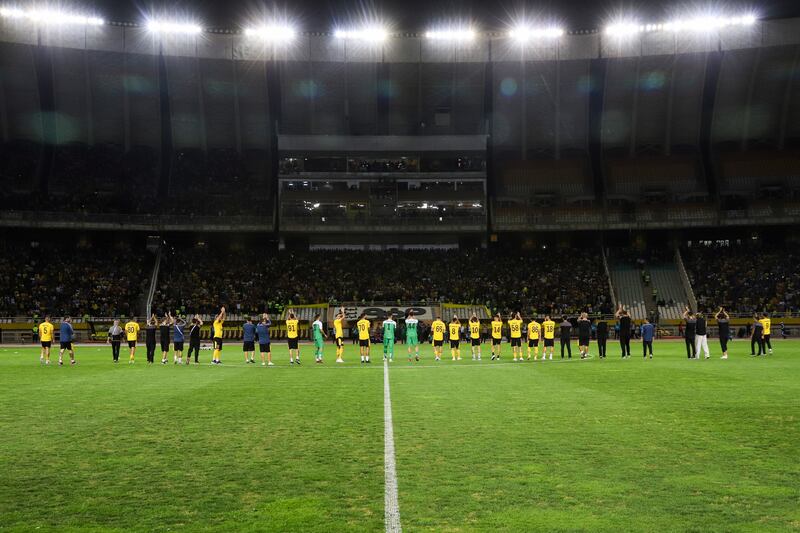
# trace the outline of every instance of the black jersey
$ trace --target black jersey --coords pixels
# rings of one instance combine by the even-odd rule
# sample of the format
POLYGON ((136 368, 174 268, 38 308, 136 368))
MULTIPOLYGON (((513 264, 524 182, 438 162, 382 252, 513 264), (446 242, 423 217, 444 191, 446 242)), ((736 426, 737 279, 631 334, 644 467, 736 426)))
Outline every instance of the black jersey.
POLYGON ((591 331, 591 322, 588 320, 579 320, 577 326, 578 324, 578 333, 580 338, 586 338, 590 337, 591 331))
POLYGON ((758 338, 762 337, 763 333, 763 325, 760 321, 756 320, 753 325, 753 336, 757 338, 758 338))
POLYGON ((170 326, 168 325, 162 325, 160 326, 159 327, 159 337, 162 342, 167 341, 168 343, 170 336, 170 326))
POLYGON ((190 336, 190 341, 195 342, 199 342, 200 340, 200 326, 197 324, 192 324, 190 331, 189 338, 190 336))
POLYGON ((687 337, 694 337, 696 333, 696 319, 691 318, 686 320, 686 324, 685 335, 687 337))
POLYGON ((696 322, 695 329, 696 335, 707 335, 707 328, 706 319, 703 317, 697 317, 696 322))
POLYGON ((606 321, 601 321, 597 323, 596 334, 598 339, 606 339, 608 336, 608 325, 606 321))
POLYGON ((147 345, 155 346, 156 342, 156 327, 149 324, 146 328, 146 335, 145 339, 147 345))
POLYGON ((631 336, 631 320, 630 316, 622 316, 619 320, 619 331, 620 337, 627 338, 631 336))
POLYGON ((730 336, 730 323, 728 319, 719 319, 718 322, 719 337, 723 339, 728 339, 730 336))
POLYGON ((565 319, 560 325, 560 335, 562 339, 566 339, 570 338, 572 326, 571 322, 565 319))

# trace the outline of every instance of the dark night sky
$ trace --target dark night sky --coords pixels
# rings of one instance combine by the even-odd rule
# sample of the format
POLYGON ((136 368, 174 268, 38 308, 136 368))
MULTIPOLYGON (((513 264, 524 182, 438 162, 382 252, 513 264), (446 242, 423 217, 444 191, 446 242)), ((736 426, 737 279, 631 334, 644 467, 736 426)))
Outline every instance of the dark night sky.
POLYGON ((545 20, 555 21, 568 30, 600 28, 611 16, 623 14, 637 15, 644 22, 664 20, 686 9, 714 6, 720 11, 730 14, 754 12, 761 18, 800 17, 800 0, 764 0, 757 2, 744 0, 708 1, 702 2, 642 0, 547 0, 535 3, 512 0, 302 0, 271 2, 248 0, 158 0, 78 0, 89 8, 96 8, 101 16, 113 21, 140 22, 149 13, 167 14, 172 18, 192 17, 206 27, 236 28, 272 12, 290 15, 300 31, 330 31, 338 22, 341 27, 367 13, 389 22, 392 31, 424 31, 434 23, 458 20, 474 21, 476 28, 485 30, 504 29, 522 13, 545 20))

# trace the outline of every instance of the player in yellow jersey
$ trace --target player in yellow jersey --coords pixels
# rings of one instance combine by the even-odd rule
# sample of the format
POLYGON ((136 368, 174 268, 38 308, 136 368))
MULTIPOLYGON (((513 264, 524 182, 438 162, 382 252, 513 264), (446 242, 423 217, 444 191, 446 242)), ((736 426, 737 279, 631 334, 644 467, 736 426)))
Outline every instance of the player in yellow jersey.
POLYGON ((469 332, 471 344, 472 358, 474 360, 481 361, 481 327, 480 322, 476 314, 473 313, 469 321, 469 332))
POLYGON ((135 316, 134 316, 124 325, 124 330, 129 349, 129 364, 133 364, 134 362, 137 341, 140 327, 135 316))
POLYGON ((503 323, 502 319, 499 313, 494 316, 494 317, 491 323, 492 351, 491 360, 500 359, 503 323))
POLYGON ((299 322, 293 310, 289 310, 286 321, 287 341, 290 358, 290 364, 295 364, 295 360, 298 365, 300 365, 299 342, 299 322))
POLYGON ((521 347, 522 327, 523 321, 519 312, 511 317, 508 322, 514 363, 518 361, 517 357, 519 354, 519 361, 523 361, 523 356, 521 347))
POLYGON ((443 342, 444 342, 445 324, 438 315, 431 325, 434 355, 435 357, 435 361, 440 361, 441 359, 443 342))
POLYGON ((371 322, 366 318, 366 314, 362 312, 357 323, 357 327, 359 342, 361 361, 362 364, 366 363, 367 364, 371 363, 370 358, 370 334, 371 322))
POLYGON ((343 339, 343 326, 345 318, 344 307, 341 307, 336 316, 333 322, 334 326, 334 333, 336 349, 336 363, 344 363, 342 355, 343 355, 343 348, 344 344, 343 339))
POLYGON ((527 327, 528 353, 527 359, 531 360, 531 354, 532 348, 534 355, 534 361, 538 360, 539 346, 539 341, 541 333, 541 325, 534 319, 531 320, 527 327))
POLYGON ((760 321, 763 326, 763 343, 768 350, 768 354, 772 355, 771 336, 771 319, 767 313, 762 313, 760 321))
POLYGON ((554 320, 553 322, 548 314, 542 324, 542 328, 544 340, 544 345, 542 353, 544 361, 547 355, 547 350, 549 347, 550 359, 551 361, 553 359, 555 332, 556 326, 554 320))
POLYGON ((460 353, 460 322, 457 316, 454 315, 449 325, 449 337, 452 360, 461 360, 460 353))
POLYGON ((221 364, 221 355, 223 340, 223 326, 226 316, 226 311, 224 306, 222 306, 219 313, 215 318, 212 325, 213 358, 211 363, 217 365, 221 364))
POLYGON ((49 316, 45 316, 43 322, 38 325, 38 333, 41 345, 40 358, 40 364, 50 365, 50 351, 53 339, 53 335, 54 329, 49 316))

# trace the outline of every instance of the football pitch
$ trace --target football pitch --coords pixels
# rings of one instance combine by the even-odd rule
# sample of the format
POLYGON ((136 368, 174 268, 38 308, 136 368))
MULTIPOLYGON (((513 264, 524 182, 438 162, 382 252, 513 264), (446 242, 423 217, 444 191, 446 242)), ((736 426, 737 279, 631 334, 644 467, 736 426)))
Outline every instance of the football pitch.
MULTIPOLYGON (((433 362, 430 345, 422 345, 423 362, 408 365, 404 345, 397 345, 395 361, 388 367, 400 521, 405 531, 800 531, 800 341, 773 341, 775 355, 751 359, 748 341, 733 341, 728 361, 720 361, 717 342, 712 340, 712 360, 687 361, 682 342, 655 342, 656 358, 642 361, 640 343, 633 343, 631 359, 621 361, 617 344, 610 342, 607 359, 573 360, 513 363, 507 343, 500 363, 489 361, 485 344, 483 362, 473 362, 464 346, 461 362, 433 362)), ((0 530, 66 529, 78 531, 135 530, 304 531, 384 531, 384 371, 379 346, 373 346, 373 364, 359 365, 356 346, 347 344, 344 365, 335 365, 333 345, 326 344, 326 364, 314 365, 312 346, 302 345, 303 366, 290 366, 285 344, 273 346, 274 367, 244 364, 240 344, 230 343, 223 351, 223 367, 210 366, 210 351, 201 352, 201 366, 145 365, 142 346, 135 365, 128 365, 124 348, 120 363, 113 366, 109 347, 77 347, 78 366, 39 366, 38 347, 0 347, 0 530)))

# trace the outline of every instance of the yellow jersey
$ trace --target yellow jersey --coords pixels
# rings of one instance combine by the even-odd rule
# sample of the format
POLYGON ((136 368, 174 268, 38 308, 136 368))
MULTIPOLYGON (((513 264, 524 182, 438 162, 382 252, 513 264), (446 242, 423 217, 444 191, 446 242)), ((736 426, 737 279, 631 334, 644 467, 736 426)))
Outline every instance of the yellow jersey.
POLYGON ((358 321, 357 325, 359 340, 369 340, 369 336, 371 323, 368 319, 365 318, 358 321))
POLYGON ((287 334, 287 338, 294 339, 298 338, 299 329, 298 326, 298 319, 287 319, 286 322, 287 334))
POLYGON ((334 323, 334 331, 335 329, 334 337, 337 338, 343 338, 343 336, 342 319, 335 319, 333 323, 334 323))
POLYGON ((445 326, 444 322, 440 320, 436 320, 432 323, 433 341, 443 341, 444 338, 445 326))
POLYGON ((555 333, 555 323, 551 320, 547 320, 542 323, 542 327, 544 331, 544 339, 554 339, 555 333))
POLYGON ((479 339, 480 337, 480 322, 476 321, 471 321, 469 324, 470 339, 479 339))
POLYGON ((763 318, 759 321, 762 323, 763 327, 763 335, 771 335, 771 319, 769 318, 763 318))
POLYGON ((53 326, 50 322, 45 322, 41 323, 38 327, 39 338, 41 342, 52 342, 53 338, 53 326))
POLYGON ((492 338, 497 339, 501 339, 502 335, 502 329, 503 321, 491 321, 491 330, 492 338))
POLYGON ((510 338, 521 338, 522 334, 522 320, 518 319, 512 319, 508 321, 510 332, 510 338))
POLYGON ((455 323, 451 322, 449 325, 449 340, 454 341, 459 340, 460 336, 460 323, 455 323))
POLYGON ((539 323, 535 321, 533 321, 528 324, 528 339, 539 339, 540 335, 541 327, 539 323))
POLYGON ((212 325, 213 331, 213 338, 222 338, 223 334, 223 321, 221 320, 215 320, 212 325))
POLYGON ((134 342, 137 340, 140 328, 139 323, 131 321, 126 323, 124 329, 126 336, 126 340, 130 342, 134 342))

